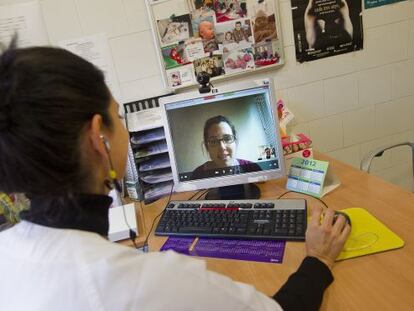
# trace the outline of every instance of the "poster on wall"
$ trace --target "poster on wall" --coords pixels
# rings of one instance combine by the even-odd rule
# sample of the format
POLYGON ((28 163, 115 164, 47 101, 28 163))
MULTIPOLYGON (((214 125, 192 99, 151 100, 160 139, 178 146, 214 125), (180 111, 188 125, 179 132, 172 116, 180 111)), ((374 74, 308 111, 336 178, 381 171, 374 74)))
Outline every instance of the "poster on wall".
POLYGON ((291 0, 296 56, 297 61, 301 63, 346 53, 363 49, 362 9, 360 0, 291 0))
POLYGON ((270 0, 165 0, 161 2, 147 0, 151 17, 155 42, 161 59, 160 63, 164 72, 164 79, 169 87, 174 89, 196 84, 196 77, 200 72, 205 71, 215 78, 246 73, 271 66, 276 67, 282 65, 284 62, 278 5, 278 1, 270 0))
POLYGON ((364 8, 367 9, 373 8, 376 7, 382 6, 399 2, 405 1, 407 0, 364 0, 364 8))

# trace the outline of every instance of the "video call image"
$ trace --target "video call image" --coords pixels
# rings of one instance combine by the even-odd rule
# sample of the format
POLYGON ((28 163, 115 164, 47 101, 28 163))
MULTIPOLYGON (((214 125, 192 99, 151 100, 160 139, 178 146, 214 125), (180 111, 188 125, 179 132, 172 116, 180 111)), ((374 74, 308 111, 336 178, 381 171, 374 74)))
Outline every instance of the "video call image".
POLYGON ((185 181, 229 175, 240 174, 279 168, 275 139, 275 129, 271 111, 266 102, 266 94, 262 93, 236 98, 226 97, 222 95, 216 96, 220 100, 193 105, 185 104, 180 108, 178 104, 172 109, 167 109, 168 121, 172 138, 179 180, 185 181))

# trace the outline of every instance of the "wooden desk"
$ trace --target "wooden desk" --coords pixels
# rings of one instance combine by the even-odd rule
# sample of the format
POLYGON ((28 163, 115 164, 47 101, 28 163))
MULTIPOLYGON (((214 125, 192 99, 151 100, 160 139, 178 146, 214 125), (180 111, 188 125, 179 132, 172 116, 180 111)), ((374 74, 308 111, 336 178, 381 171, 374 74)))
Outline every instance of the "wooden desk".
MULTIPOLYGON (((341 186, 322 198, 328 205, 336 209, 342 209, 352 207, 360 207, 364 208, 374 215, 405 241, 405 248, 352 259, 336 263, 333 270, 335 281, 326 292, 321 310, 414 310, 414 195, 398 187, 387 183, 374 176, 364 173, 349 166, 317 153, 317 159, 329 160, 341 182, 341 186)), ((305 244, 298 242, 287 242, 283 264, 274 264, 206 258, 208 269, 227 275, 235 280, 253 285, 259 290, 268 295, 273 295, 286 280, 291 273, 295 271, 305 255, 305 244)), ((143 217, 145 223, 140 227, 149 230, 155 216, 159 214, 166 205, 166 198, 155 203, 141 207, 137 204, 138 216, 143 217)), ((279 180, 259 184, 263 198, 274 198, 286 191, 284 187, 286 180, 279 180)), ((167 238, 157 237, 152 234, 149 240, 150 250, 155 252, 159 249, 167 238)), ((290 193, 285 197, 306 197, 309 207, 322 204, 315 199, 295 193, 290 193)), ((172 195, 172 199, 189 199, 191 193, 180 193, 172 195)), ((142 233, 139 242, 144 242, 142 233)))

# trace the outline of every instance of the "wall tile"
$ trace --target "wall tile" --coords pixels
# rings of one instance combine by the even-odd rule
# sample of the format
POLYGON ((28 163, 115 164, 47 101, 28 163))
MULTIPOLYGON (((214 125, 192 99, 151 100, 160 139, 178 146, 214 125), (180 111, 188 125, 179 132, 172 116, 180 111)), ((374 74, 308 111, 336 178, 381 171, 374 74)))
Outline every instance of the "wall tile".
POLYGON ((414 96, 409 96, 388 103, 376 105, 376 113, 375 111, 376 119, 376 136, 381 137, 390 135, 405 131, 413 128, 414 112, 414 96))
MULTIPOLYGON (((410 58, 414 58, 414 19, 413 19, 409 21, 408 27, 409 31, 408 36, 408 57, 410 58)), ((414 2, 412 2, 413 3, 414 5, 414 2)))
POLYGON ((338 160, 346 163, 358 169, 359 169, 360 161, 360 147, 359 145, 355 145, 345 148, 340 149, 328 153, 328 155, 338 160))
POLYGON ((154 76, 128 82, 121 83, 121 91, 124 104, 125 103, 135 101, 141 99, 162 95, 162 94, 166 94, 167 90, 163 88, 164 86, 161 75, 156 75, 158 76, 154 76))
MULTIPOLYGON (((363 143, 361 145, 361 160, 370 152, 380 147, 387 145, 391 142, 391 136, 383 137, 363 143)), ((374 172, 388 168, 392 165, 392 151, 382 153, 384 154, 380 157, 376 157, 371 161, 370 172, 374 172)))
POLYGON ((365 108, 356 110, 344 113, 343 116, 344 143, 344 146, 348 146, 370 140, 375 138, 375 106, 365 108))
POLYGON ((82 36, 82 30, 75 5, 74 0, 63 0, 59 1, 51 0, 42 0, 41 3, 42 12, 49 37, 51 43, 56 45, 58 41, 77 37, 82 36))
MULTIPOLYGON (((406 146, 402 146, 391 150, 392 158, 392 163, 395 164, 412 163, 413 160, 412 155, 412 150, 410 147, 406 146)), ((399 143, 408 141, 410 142, 414 142, 414 130, 408 130, 410 131, 405 131, 391 136, 391 142, 394 143, 399 143)))
POLYGON ((403 60, 407 58, 408 41, 407 43, 409 22, 401 22, 403 23, 392 24, 369 29, 365 30, 364 40, 365 52, 364 57, 360 59, 360 65, 364 68, 369 68, 403 60), (383 43, 387 42, 387 44, 383 43))
POLYGON ((394 64, 392 68, 392 97, 397 98, 414 94, 414 59, 410 59, 410 60, 394 64))
POLYGON ((122 35, 128 32, 128 25, 122 0, 90 0, 86 1, 82 0, 75 0, 82 28, 85 34, 92 34, 104 32, 110 37, 122 35))
POLYGON ((343 147, 343 131, 342 120, 341 116, 337 115, 314 121, 309 122, 309 129, 310 137, 313 141, 313 145, 318 151, 325 152, 340 149, 343 147))
POLYGON ((358 107, 358 80, 356 74, 347 75, 338 77, 324 80, 324 86, 325 104, 326 114, 329 115, 351 110, 358 107))
POLYGON ((313 138, 310 135, 310 127, 309 123, 296 123, 294 120, 288 127, 288 133, 289 135, 293 134, 297 134, 302 133, 304 134, 311 139, 313 138))
POLYGON ((277 102, 278 100, 282 100, 287 107, 290 107, 288 95, 288 90, 284 89, 276 89, 275 92, 277 102))
POLYGON ((413 173, 412 166, 408 164, 404 164, 400 165, 396 165, 384 170, 372 173, 375 175, 383 179, 388 182, 399 186, 411 192, 414 190, 413 183, 413 173))
POLYGON ((294 45, 294 38, 293 29, 292 14, 290 1, 282 1, 279 6, 280 10, 280 15, 283 40, 283 45, 285 46, 294 45))
POLYGON ((129 30, 132 32, 138 32, 151 29, 151 28, 145 3, 145 0, 123 0, 126 15, 129 26, 129 30))
POLYGON ((304 122, 321 118, 325 115, 324 108, 323 83, 320 81, 301 86, 295 87, 288 90, 289 108, 295 116, 298 122, 304 122))
POLYGON ((393 23, 405 20, 414 18, 414 2, 410 1, 402 2, 375 8, 366 10, 363 10, 363 19, 364 27, 369 28, 393 23))
POLYGON ((391 64, 386 66, 379 67, 372 69, 366 70, 358 73, 358 82, 359 102, 359 106, 368 106, 379 103, 384 102, 391 100, 391 74, 392 68, 391 64))
POLYGON ((143 31, 145 32, 136 33, 115 38, 108 40, 111 48, 118 77, 121 83, 140 79, 161 74, 157 57, 153 43, 150 31, 143 31))

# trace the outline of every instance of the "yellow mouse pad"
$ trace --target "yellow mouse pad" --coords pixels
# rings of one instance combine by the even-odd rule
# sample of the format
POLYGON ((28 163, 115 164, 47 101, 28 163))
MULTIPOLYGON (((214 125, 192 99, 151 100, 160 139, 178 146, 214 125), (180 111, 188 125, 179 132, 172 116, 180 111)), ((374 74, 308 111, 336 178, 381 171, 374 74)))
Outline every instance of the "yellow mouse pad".
POLYGON ((350 216, 351 222, 351 233, 345 245, 343 250, 338 257, 337 260, 342 260, 365 255, 384 251, 403 247, 405 242, 376 218, 363 208, 354 207, 340 210, 350 216))

